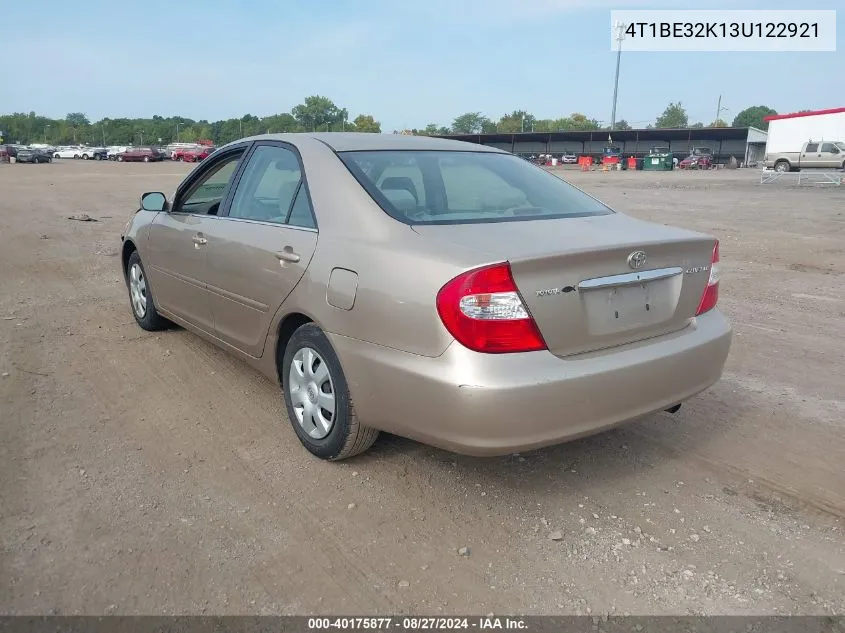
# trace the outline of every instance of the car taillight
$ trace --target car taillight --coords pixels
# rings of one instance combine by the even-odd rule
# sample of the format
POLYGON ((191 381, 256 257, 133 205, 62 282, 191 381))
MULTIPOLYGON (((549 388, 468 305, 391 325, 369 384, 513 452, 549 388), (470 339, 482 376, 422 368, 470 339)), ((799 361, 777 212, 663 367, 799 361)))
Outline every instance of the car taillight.
POLYGON ((459 343, 474 351, 486 353, 508 353, 534 351, 546 349, 546 344, 519 294, 508 263, 502 263, 471 270, 463 273, 445 284, 438 293, 436 303, 439 315, 446 328, 459 343))
POLYGON ((696 313, 696 317, 714 308, 717 304, 719 292, 719 263, 720 259, 719 248, 719 241, 717 240, 715 244, 711 260, 710 273, 707 285, 705 289, 696 313))

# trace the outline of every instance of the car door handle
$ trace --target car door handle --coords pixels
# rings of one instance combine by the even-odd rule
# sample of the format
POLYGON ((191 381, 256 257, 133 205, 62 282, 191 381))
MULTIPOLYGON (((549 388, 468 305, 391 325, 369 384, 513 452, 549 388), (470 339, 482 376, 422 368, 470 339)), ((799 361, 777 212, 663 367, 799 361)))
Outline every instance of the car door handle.
POLYGON ((300 255, 296 253, 289 249, 286 249, 275 253, 275 256, 281 261, 290 262, 295 263, 300 261, 300 255))
POLYGON ((193 235, 192 241, 197 245, 203 245, 207 244, 207 239, 199 235, 195 235, 194 237, 193 235))

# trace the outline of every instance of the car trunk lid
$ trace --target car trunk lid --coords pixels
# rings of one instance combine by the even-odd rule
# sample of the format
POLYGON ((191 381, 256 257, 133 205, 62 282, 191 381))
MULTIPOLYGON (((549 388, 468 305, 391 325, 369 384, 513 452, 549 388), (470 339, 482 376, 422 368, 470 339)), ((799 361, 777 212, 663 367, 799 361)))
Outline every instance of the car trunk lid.
POLYGON ((686 327, 694 316, 707 283, 715 239, 702 234, 641 221, 619 214, 566 219, 453 225, 414 225, 414 230, 423 236, 453 244, 478 253, 480 265, 498 261, 508 261, 516 284, 550 351, 561 357, 618 346, 670 333, 686 327))

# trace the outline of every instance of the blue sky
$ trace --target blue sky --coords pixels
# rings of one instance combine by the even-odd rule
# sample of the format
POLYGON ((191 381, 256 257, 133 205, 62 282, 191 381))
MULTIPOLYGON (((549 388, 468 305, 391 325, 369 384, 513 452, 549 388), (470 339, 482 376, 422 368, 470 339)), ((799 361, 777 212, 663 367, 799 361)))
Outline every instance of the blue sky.
MULTIPOLYGON (((58 118, 72 111, 84 111, 90 118, 174 115, 213 120, 251 113, 260 116, 287 111, 311 93, 328 96, 352 114, 372 113, 386 131, 451 122, 456 115, 477 110, 493 118, 522 107, 540 118, 554 118, 578 111, 605 122, 610 120, 615 55, 609 48, 610 9, 629 8, 705 8, 700 2, 641 2, 637 0, 341 0, 145 0, 141 3, 110 0, 41 0, 37 2, 9 2, 4 6, 5 58, 0 68, 0 85, 5 86, 0 108, 5 111, 33 111, 58 118)), ((720 93, 729 120, 745 106, 765 104, 782 112, 845 106, 844 6, 840 0, 821 0, 800 8, 840 9, 837 16, 838 52, 830 53, 623 53, 618 115, 637 127, 653 121, 670 101, 682 101, 692 121, 712 121, 720 93)), ((795 9, 794 1, 766 0, 761 2, 710 0, 706 8, 761 9, 795 9)))

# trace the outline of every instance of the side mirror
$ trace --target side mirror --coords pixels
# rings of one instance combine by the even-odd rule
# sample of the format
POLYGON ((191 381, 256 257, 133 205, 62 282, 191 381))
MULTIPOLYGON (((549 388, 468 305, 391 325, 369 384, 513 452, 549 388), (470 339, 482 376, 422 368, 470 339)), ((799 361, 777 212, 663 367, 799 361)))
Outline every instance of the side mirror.
POLYGON ((167 207, 167 200, 165 194, 158 192, 147 192, 142 195, 140 200, 141 208, 146 211, 157 212, 165 211, 167 207))

